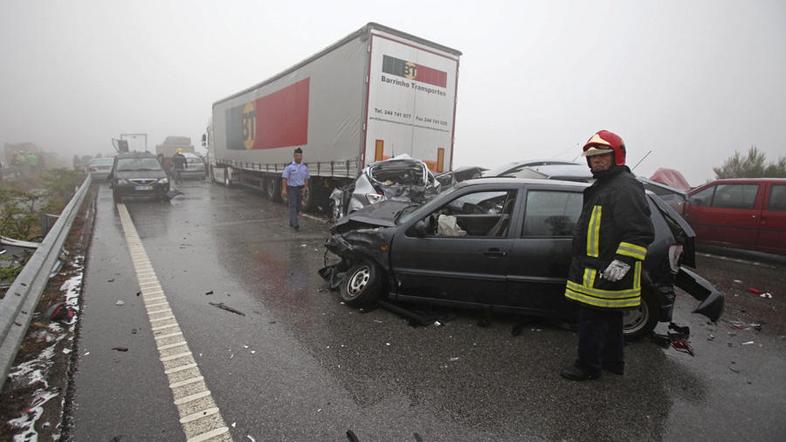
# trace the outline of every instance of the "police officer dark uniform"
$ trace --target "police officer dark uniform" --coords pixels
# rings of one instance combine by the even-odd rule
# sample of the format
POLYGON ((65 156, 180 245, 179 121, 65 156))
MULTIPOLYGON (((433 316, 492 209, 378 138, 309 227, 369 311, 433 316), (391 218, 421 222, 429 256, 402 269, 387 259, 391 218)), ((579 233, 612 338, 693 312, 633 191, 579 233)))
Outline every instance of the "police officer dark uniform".
POLYGON ((643 186, 625 165, 626 150, 622 138, 610 131, 602 130, 593 135, 583 147, 583 153, 596 181, 584 191, 582 212, 573 239, 573 255, 565 291, 566 298, 579 304, 579 333, 578 358, 574 365, 562 370, 561 375, 565 378, 578 381, 599 378, 603 369, 622 376, 624 369, 623 311, 640 307, 642 270, 648 247, 655 235, 643 186))

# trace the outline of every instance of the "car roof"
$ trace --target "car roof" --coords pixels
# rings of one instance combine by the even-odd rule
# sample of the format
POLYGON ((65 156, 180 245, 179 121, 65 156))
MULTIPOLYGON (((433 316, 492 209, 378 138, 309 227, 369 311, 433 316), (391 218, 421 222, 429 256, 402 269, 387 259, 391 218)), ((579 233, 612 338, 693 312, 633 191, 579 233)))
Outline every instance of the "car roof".
POLYGON ((507 184, 530 185, 561 187, 589 187, 588 183, 572 181, 552 180, 553 179, 521 178, 489 177, 487 178, 480 178, 468 180, 460 183, 456 185, 456 188, 485 184, 489 184, 493 185, 498 184, 507 184))
POLYGON ((786 178, 774 178, 761 177, 759 178, 737 178, 717 179, 705 184, 727 183, 750 182, 771 182, 786 183, 786 178))

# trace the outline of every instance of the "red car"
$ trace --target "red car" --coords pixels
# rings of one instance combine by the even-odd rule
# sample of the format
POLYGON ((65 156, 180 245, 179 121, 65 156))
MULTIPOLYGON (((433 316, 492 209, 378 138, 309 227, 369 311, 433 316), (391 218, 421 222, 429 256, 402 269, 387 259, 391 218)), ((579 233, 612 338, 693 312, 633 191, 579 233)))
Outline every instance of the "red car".
POLYGON ((685 208, 685 217, 696 232, 696 242, 782 254, 786 254, 786 178, 742 178, 738 179, 721 179, 708 183, 689 192, 688 202, 685 208))

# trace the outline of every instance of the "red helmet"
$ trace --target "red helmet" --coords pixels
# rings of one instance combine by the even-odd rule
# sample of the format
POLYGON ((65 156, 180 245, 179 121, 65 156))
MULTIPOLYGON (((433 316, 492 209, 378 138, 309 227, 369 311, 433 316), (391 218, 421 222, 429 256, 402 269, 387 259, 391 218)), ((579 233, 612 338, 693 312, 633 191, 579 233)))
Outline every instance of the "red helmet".
POLYGON ((613 152, 615 164, 619 166, 625 165, 626 153, 624 142, 621 137, 614 133, 606 130, 602 130, 595 133, 586 143, 583 148, 583 155, 586 157, 613 152))

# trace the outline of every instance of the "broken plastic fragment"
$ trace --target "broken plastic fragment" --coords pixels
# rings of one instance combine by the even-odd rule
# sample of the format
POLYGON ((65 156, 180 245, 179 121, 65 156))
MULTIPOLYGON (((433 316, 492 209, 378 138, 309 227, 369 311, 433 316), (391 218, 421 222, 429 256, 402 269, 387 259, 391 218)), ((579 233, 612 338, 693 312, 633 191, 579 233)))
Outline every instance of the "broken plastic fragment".
POLYGON ((124 301, 120 300, 119 299, 116 303, 116 305, 120 306, 124 305, 124 301))
POLYGON ((772 294, 768 292, 766 292, 759 295, 762 298, 772 299, 772 294))
POLYGON ((754 341, 745 341, 747 342, 743 342, 741 345, 745 346, 746 345, 750 345, 754 344, 754 341))
POLYGON ((457 357, 453 357, 449 358, 450 363, 451 362, 455 362, 459 360, 461 358, 457 357))

